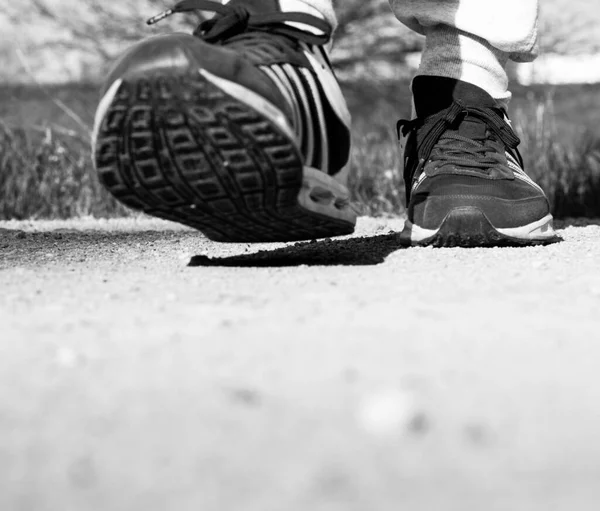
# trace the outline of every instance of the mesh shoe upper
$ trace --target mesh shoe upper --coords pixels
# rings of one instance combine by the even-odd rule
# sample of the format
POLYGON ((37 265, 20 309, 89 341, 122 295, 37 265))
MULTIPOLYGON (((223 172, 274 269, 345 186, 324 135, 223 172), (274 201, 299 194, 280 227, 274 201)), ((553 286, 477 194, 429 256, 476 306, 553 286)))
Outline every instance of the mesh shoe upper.
POLYGON ((479 208, 496 228, 519 227, 538 220, 549 214, 549 204, 544 192, 524 173, 522 159, 517 149, 520 142, 507 121, 505 112, 485 91, 471 84, 446 78, 421 76, 416 78, 413 86, 417 119, 399 122, 399 131, 408 136, 405 155, 405 177, 410 221, 424 228, 437 229, 451 209, 469 206, 479 208))
POLYGON ((270 89, 268 99, 285 112, 294 130, 306 164, 332 175, 336 174, 348 163, 350 144, 350 116, 324 47, 331 37, 331 27, 325 20, 303 12, 282 12, 276 0, 233 0, 225 5, 208 0, 184 0, 171 9, 151 19, 148 23, 154 23, 173 13, 199 10, 217 12, 213 18, 203 21, 194 32, 199 44, 191 51, 204 54, 196 59, 205 62, 207 53, 217 55, 217 62, 212 64, 211 71, 225 78, 233 80, 266 96, 264 90, 256 90, 257 82, 264 84, 264 80, 257 80, 256 74, 245 69, 250 65, 268 78, 270 89), (237 63, 238 70, 225 70, 228 61, 237 63))

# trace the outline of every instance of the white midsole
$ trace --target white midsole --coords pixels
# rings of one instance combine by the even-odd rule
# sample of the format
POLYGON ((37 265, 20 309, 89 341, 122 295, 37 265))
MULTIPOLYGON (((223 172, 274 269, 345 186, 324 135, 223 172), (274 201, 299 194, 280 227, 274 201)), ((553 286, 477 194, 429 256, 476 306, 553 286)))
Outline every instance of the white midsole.
POLYGON ((237 83, 217 76, 201 68, 199 72, 203 77, 218 87, 229 95, 252 108, 266 117, 274 124, 297 146, 296 136, 284 113, 274 105, 258 94, 251 90, 237 83))
POLYGON ((535 240, 540 239, 540 240, 554 237, 556 234, 553 227, 553 216, 549 213, 547 216, 540 220, 526 226, 511 228, 497 228, 496 230, 503 235, 513 238, 535 240))
POLYGON ((98 135, 105 117, 123 81, 122 79, 118 79, 112 84, 103 97, 100 102, 96 112, 93 132, 92 137, 92 154, 95 160, 96 147, 98 135))
MULTIPOLYGON (((553 216, 550 214, 540 220, 524 226, 513 228, 496 228, 496 231, 505 236, 518 239, 534 241, 539 240, 544 240, 553 238, 556 234, 553 227, 553 216)), ((418 226, 407 220, 401 235, 404 238, 409 240, 414 243, 418 243, 423 241, 436 235, 440 229, 426 229, 418 226)))

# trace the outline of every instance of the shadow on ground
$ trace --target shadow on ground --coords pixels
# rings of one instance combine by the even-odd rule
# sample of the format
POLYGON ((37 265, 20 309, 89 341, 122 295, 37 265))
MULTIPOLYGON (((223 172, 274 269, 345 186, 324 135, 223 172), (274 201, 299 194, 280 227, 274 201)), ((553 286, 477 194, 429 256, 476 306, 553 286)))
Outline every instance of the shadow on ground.
POLYGON ((219 258, 213 258, 199 255, 192 258, 188 266, 193 267, 281 267, 303 266, 365 266, 382 264, 391 253, 406 247, 401 244, 399 233, 389 233, 391 234, 341 240, 326 240, 301 243, 272 250, 265 250, 255 253, 219 258))

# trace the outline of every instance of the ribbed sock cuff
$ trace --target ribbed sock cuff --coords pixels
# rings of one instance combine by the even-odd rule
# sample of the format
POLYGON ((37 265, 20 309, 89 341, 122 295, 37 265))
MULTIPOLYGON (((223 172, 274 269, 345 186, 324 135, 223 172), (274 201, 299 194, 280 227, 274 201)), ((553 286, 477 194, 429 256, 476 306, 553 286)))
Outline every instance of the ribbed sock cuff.
POLYGON ((505 68, 509 58, 509 54, 496 49, 483 39, 460 31, 446 25, 436 25, 426 29, 426 43, 418 75, 439 76, 461 80, 475 85, 483 89, 494 98, 507 105, 512 95, 508 90, 508 78, 505 68))

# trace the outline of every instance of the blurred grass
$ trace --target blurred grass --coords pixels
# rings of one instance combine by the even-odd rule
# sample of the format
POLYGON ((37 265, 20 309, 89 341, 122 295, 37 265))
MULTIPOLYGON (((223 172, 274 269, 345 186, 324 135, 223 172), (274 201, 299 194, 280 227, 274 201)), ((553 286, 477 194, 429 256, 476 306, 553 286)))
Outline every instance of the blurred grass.
POLYGON ((528 173, 548 194, 556 218, 578 217, 593 218, 600 218, 600 134, 589 128, 580 131, 578 135, 564 136, 559 127, 556 99, 549 95, 545 101, 531 104, 527 107, 517 111, 513 118, 513 124, 522 141, 523 146, 530 149, 522 152, 528 173))
POLYGON ((53 219, 86 216, 107 217, 120 216, 128 214, 125 208, 117 203, 101 186, 94 174, 90 159, 89 142, 83 137, 63 131, 59 134, 56 129, 34 130, 21 127, 12 127, 0 122, 0 219, 53 219))
MULTIPOLYGON (((85 123, 91 126, 97 99, 97 88, 93 85, 79 84, 52 88, 45 91, 38 88, 0 86, 0 219, 63 218, 90 215, 98 217, 117 217, 132 214, 110 197, 98 183, 91 164, 88 136, 80 127, 80 123, 56 104, 62 100, 85 123)), ((600 124, 600 86, 581 85, 577 86, 516 88, 511 110, 514 125, 523 142, 521 149, 526 161, 526 170, 549 193, 555 217, 600 217, 600 133, 594 131, 600 124)), ((397 119, 410 116, 410 96, 408 83, 375 86, 371 83, 356 83, 345 90, 354 121, 350 187, 354 198, 365 205, 365 212, 371 215, 399 215, 403 213, 404 187, 399 171, 399 157, 394 127, 397 119)))

